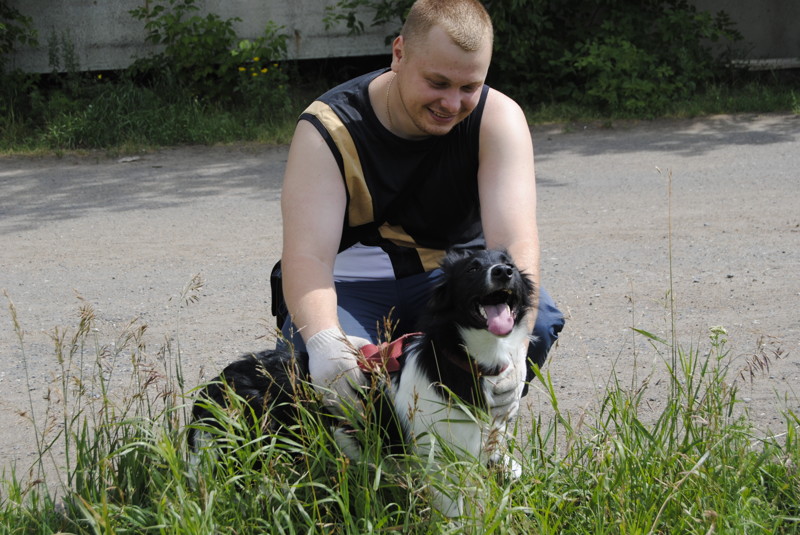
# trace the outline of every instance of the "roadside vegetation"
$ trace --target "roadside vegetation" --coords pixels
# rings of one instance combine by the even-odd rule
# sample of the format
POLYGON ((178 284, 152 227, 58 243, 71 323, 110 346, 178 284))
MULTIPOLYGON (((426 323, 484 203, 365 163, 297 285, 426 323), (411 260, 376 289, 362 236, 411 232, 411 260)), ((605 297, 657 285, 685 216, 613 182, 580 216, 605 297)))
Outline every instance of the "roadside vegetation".
MULTIPOLYGON (((364 460, 351 462, 340 452, 322 415, 324 410, 310 387, 305 401, 295 403, 302 422, 285 437, 263 432, 264 421, 246 424, 247 405, 232 393, 229 409, 213 409, 223 426, 200 428, 212 433, 225 455, 206 454, 192 463, 186 442, 187 424, 197 380, 182 367, 179 330, 162 347, 148 348, 145 325, 134 320, 111 341, 98 338, 92 305, 81 304, 77 325, 52 332, 54 378, 48 386, 48 409, 36 411, 32 401, 28 414, 39 454, 33 465, 5 468, 0 486, 0 532, 5 534, 222 533, 288 534, 445 533, 517 534, 688 533, 797 533, 800 529, 800 416, 786 409, 782 423, 768 435, 754 429, 738 390, 749 381, 764 381, 769 362, 785 356, 780 348, 765 344, 747 359, 731 357, 724 327, 710 327, 706 341, 687 351, 636 326, 632 332, 651 344, 653 355, 637 355, 655 363, 647 375, 623 379, 614 371, 599 396, 578 414, 560 411, 557 391, 547 373, 539 374, 532 387, 550 399, 531 423, 513 430, 510 448, 524 469, 520 480, 509 480, 501 469, 453 459, 443 465, 454 484, 430 477, 430 459, 382 453, 380 433, 370 423, 371 405, 367 402, 361 419, 351 415, 364 449, 364 460), (431 485, 447 492, 464 492, 470 513, 454 522, 440 517, 428 504, 431 485)), ((201 306, 202 280, 194 277, 174 302, 177 326, 185 306, 201 306)), ((23 327, 18 324, 14 303, 6 299, 19 341, 19 360, 28 366, 23 327)))
MULTIPOLYGON (((365 70, 389 65, 388 57, 285 62, 287 37, 279 26, 268 24, 258 39, 240 39, 233 30, 236 20, 198 14, 197 0, 156 0, 130 12, 131 20, 144 23, 149 44, 160 45, 159 52, 136 60, 128 70, 108 72, 85 72, 79 63, 69 28, 54 28, 46 35, 36 35, 31 20, 0 0, 0 153, 59 153, 70 150, 99 149, 119 154, 165 145, 249 142, 287 143, 298 115, 309 100, 332 85, 365 70), (34 75, 8 69, 7 56, 13 49, 37 43, 47 53, 52 72, 34 75)), ((488 83, 519 99, 532 123, 594 121, 609 125, 618 120, 700 116, 709 114, 751 112, 800 112, 797 73, 777 72, 752 73, 732 67, 731 58, 746 53, 739 34, 725 14, 699 13, 683 0, 658 1, 610 0, 543 2, 531 0, 518 2, 486 2, 496 24, 495 56, 488 83)), ((369 24, 399 25, 411 0, 345 0, 330 7, 325 23, 357 33, 369 24), (358 14, 374 13, 372 21, 359 20, 358 14)))

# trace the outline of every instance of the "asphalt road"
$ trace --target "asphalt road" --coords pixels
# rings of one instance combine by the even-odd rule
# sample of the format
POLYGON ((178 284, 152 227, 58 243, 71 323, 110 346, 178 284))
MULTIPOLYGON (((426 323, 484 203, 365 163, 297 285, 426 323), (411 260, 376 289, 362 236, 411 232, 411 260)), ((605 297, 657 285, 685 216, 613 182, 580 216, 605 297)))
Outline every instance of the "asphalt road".
MULTIPOLYGON (((770 367, 749 381, 738 380, 742 405, 764 434, 782 429, 781 410, 800 411, 800 313, 800 115, 746 115, 620 124, 608 129, 593 125, 534 127, 538 183, 543 282, 568 317, 567 326, 545 369, 551 375, 561 408, 577 416, 594 410, 613 369, 625 384, 636 387, 649 378, 646 410, 657 414, 665 396, 667 350, 656 351, 633 327, 668 339, 673 328, 682 347, 708 350, 708 328, 720 325, 728 329, 731 381, 756 355, 769 356, 770 367), (675 297, 675 318, 669 313, 669 296, 675 297)), ((22 475, 36 458, 31 414, 41 427, 61 409, 59 391, 61 369, 54 350, 53 334, 76 331, 81 304, 91 304, 95 318, 90 341, 112 355, 131 320, 147 327, 142 354, 159 370, 159 349, 168 343, 170 358, 180 357, 188 387, 210 377, 239 353, 269 346, 272 321, 269 311, 269 269, 281 253, 280 188, 287 147, 182 147, 121 159, 92 154, 40 158, 0 157, 0 288, 9 294, 0 313, 0 459, 8 477, 12 465, 22 475), (197 273, 204 283, 197 302, 182 306, 181 291, 197 273), (22 335, 15 332, 10 306, 12 302, 22 335)), ((128 349, 114 357, 111 390, 125 391, 133 368, 128 349)), ((550 412, 549 399, 538 384, 527 398, 528 415, 550 412)), ((82 355, 93 361, 96 349, 89 346, 82 355)), ((85 379, 98 371, 88 366, 85 379)))

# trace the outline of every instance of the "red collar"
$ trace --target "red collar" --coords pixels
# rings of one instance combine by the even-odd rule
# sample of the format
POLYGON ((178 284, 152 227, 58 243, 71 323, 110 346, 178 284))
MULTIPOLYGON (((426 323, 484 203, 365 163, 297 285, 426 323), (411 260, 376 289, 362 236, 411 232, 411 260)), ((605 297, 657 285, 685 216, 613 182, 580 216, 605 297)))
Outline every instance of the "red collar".
POLYGON ((390 373, 400 371, 400 365, 399 358, 403 353, 407 344, 412 337, 421 336, 423 333, 418 332, 406 334, 390 342, 384 342, 378 345, 374 344, 369 344, 361 347, 360 350, 363 358, 359 360, 359 367, 366 373, 376 373, 385 370, 390 373))
MULTIPOLYGON (((359 360, 359 367, 366 373, 376 373, 384 370, 390 373, 400 371, 400 364, 399 357, 403 354, 406 347, 411 338, 424 335, 420 332, 406 334, 390 342, 384 342, 380 344, 369 344, 361 347, 360 351, 363 358, 359 360)), ((466 355, 447 351, 443 351, 443 356, 451 363, 474 376, 485 375, 498 375, 507 369, 508 364, 489 373, 483 370, 475 360, 466 355)))

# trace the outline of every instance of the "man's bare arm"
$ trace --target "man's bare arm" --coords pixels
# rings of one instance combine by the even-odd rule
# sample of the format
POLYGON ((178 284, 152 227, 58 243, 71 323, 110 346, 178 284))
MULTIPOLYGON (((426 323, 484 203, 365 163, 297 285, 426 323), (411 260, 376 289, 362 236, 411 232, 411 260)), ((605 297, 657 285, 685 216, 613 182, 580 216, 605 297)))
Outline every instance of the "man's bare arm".
MULTIPOLYGON (((496 91, 490 91, 482 121, 480 143, 479 192, 481 205, 481 216, 487 246, 491 248, 504 248, 508 250, 518 267, 531 276, 538 287, 540 254, 536 210, 536 188, 532 142, 529 128, 523 112, 513 100, 496 91)), ((535 312, 530 319, 531 328, 535 319, 535 312)))
POLYGON ((324 329, 338 327, 337 302, 333 279, 333 266, 341 236, 346 200, 344 184, 337 164, 329 148, 315 127, 307 121, 301 120, 297 126, 289 153, 285 174, 281 201, 283 218, 283 250, 282 257, 284 294, 288 309, 304 340, 324 329))

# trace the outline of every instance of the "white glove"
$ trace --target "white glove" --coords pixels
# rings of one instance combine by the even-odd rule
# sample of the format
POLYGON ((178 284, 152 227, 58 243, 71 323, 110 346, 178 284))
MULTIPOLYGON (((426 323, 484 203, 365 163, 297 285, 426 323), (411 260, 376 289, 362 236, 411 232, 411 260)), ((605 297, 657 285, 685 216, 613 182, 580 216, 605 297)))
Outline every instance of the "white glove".
POLYGON ((335 406, 345 403, 353 404, 357 399, 357 389, 367 385, 367 378, 358 365, 359 348, 372 342, 363 338, 352 336, 347 336, 338 328, 329 328, 316 333, 307 340, 306 346, 309 356, 309 372, 314 386, 322 393, 325 404, 331 406, 335 406))
POLYGON ((526 353, 522 353, 525 358, 515 360, 502 372, 495 376, 483 376, 488 384, 487 404, 494 420, 509 420, 514 418, 518 411, 525 378, 527 373, 526 364, 526 353))

